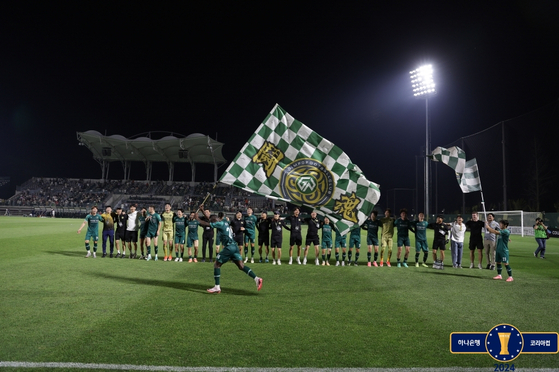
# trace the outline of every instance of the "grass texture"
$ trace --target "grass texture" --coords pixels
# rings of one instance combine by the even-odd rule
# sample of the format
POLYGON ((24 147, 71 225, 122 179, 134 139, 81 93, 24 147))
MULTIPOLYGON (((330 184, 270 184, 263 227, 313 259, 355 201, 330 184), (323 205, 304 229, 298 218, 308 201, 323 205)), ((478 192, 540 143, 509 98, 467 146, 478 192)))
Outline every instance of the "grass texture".
MULTIPOLYGON (((488 355, 456 355, 449 352, 450 332, 485 332, 500 323, 512 324, 524 332, 558 332, 559 239, 549 239, 545 260, 532 257, 536 244, 534 238, 513 236, 510 245, 510 260, 515 282, 492 281, 495 271, 450 267, 450 253, 447 249, 445 271, 413 266, 414 247, 410 253, 410 268, 367 267, 366 240, 363 232, 360 267, 315 266, 312 260, 306 265, 288 265, 288 232, 284 234, 283 265, 248 264, 264 281, 263 289, 257 293, 255 283, 231 263, 223 265, 221 278, 222 294, 212 296, 205 291, 213 285, 213 264, 101 258, 85 259, 84 234, 75 234, 82 220, 9 217, 1 217, 0 223, 0 361, 100 363, 181 366, 250 367, 466 367, 492 367, 494 362, 488 355)), ((513 361, 519 368, 553 368, 559 365, 559 355, 524 355, 513 361)), ((469 251, 466 247, 462 265, 469 266, 469 251)), ((315 259, 312 247, 308 258, 315 259)))

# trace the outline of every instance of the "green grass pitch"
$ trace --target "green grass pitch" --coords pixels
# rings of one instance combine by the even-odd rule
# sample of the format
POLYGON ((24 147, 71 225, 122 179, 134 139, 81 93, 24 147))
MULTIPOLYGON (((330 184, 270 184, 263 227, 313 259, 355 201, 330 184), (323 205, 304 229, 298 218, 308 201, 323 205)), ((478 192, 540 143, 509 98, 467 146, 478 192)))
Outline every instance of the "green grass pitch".
MULTIPOLYGON (((205 291, 213 285, 212 264, 100 258, 85 260, 84 235, 75 233, 83 220, 1 217, 0 225, 0 361, 105 363, 159 366, 270 367, 485 367, 493 369, 494 361, 487 355, 456 355, 449 352, 450 332, 485 332, 500 323, 512 324, 523 332, 558 332, 559 239, 549 239, 545 261, 532 257, 536 244, 533 238, 513 236, 510 245, 510 260, 515 282, 491 280, 496 271, 450 267, 450 253, 447 249, 446 270, 413 267, 414 247, 409 268, 368 268, 364 232, 359 267, 315 266, 312 261, 307 265, 288 265, 288 232, 284 232, 283 265, 248 264, 264 281, 263 289, 257 293, 255 283, 230 262, 222 267, 221 294, 212 296, 205 291)), ((556 368, 559 364, 559 355, 523 355, 513 361, 518 368, 556 368)), ((463 264, 469 266, 469 250, 465 248, 463 264)), ((315 258, 312 247, 308 258, 315 258)))

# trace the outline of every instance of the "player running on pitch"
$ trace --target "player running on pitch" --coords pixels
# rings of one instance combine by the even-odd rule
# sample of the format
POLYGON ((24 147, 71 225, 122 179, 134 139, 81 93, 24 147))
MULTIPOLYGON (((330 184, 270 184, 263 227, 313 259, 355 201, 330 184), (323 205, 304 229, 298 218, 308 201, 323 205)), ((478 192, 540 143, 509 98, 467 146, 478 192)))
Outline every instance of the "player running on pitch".
MULTIPOLYGON (((231 260, 236 264, 238 268, 254 279, 258 291, 261 291, 263 280, 255 275, 253 271, 248 267, 244 265, 237 243, 233 240, 233 234, 229 224, 223 222, 223 213, 219 212, 217 219, 214 215, 209 223, 200 219, 198 213, 195 214, 195 218, 202 227, 209 226, 213 228, 216 228, 224 247, 223 248, 216 257, 216 260, 214 266, 214 274, 215 286, 207 290, 210 293, 220 293, 221 289, 220 284, 221 266, 230 260, 231 260)), ((203 205, 198 209, 203 212, 203 205)))

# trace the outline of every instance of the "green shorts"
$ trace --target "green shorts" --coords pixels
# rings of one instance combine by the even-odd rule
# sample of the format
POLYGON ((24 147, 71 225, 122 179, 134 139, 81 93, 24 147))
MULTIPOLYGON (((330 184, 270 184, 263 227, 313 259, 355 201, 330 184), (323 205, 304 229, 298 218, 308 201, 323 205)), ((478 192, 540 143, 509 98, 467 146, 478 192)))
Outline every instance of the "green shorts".
POLYGON ((237 261, 242 261, 242 257, 239 251, 237 244, 233 242, 234 243, 231 243, 225 247, 218 253, 216 257, 216 261, 221 263, 222 265, 230 260, 237 261))
POLYGON ((185 244, 185 239, 184 235, 176 234, 175 233, 174 240, 174 244, 178 244, 183 245, 185 244))
POLYGON ((428 245, 426 241, 418 240, 416 240, 415 244, 416 252, 421 252, 419 251, 428 252, 428 245))
POLYGON ((188 235, 187 238, 187 247, 192 247, 194 246, 194 242, 199 240, 198 235, 194 236, 188 235))
POLYGON ((367 236, 367 245, 370 246, 377 246, 379 245, 379 241, 377 237, 367 236))
POLYGON ((97 231, 97 233, 88 231, 87 232, 85 236, 85 240, 88 241, 90 240, 97 241, 99 240, 99 235, 97 231))
POLYGON ((245 232, 244 240, 245 244, 249 244, 247 243, 254 244, 255 242, 255 234, 248 234, 245 232))
POLYGON ((496 251, 495 262, 497 263, 508 264, 509 262, 509 255, 508 251, 506 252, 504 252, 496 251))
POLYGON ((350 249, 354 247, 358 249, 360 248, 360 244, 361 244, 360 238, 355 237, 353 238, 350 237, 349 246, 350 249))
POLYGON ((322 249, 331 249, 332 247, 332 241, 329 240, 325 241, 323 240, 321 245, 322 249))
POLYGON ((403 246, 407 247, 411 246, 409 237, 398 237, 397 240, 397 245, 398 247, 402 247, 403 246))
POLYGON ((157 232, 148 231, 146 235, 146 238, 156 238, 158 236, 157 233, 157 232))

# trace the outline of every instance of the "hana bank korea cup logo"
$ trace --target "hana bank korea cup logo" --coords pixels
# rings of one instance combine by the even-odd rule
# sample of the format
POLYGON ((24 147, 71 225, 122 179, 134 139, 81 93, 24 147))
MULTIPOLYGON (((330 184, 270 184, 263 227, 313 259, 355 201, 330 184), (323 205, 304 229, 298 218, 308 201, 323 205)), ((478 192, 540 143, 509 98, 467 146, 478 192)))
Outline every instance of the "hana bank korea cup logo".
POLYGON ((282 194, 285 198, 297 202, 315 206, 320 206, 328 203, 331 199, 335 188, 332 173, 321 163, 313 159, 304 158, 296 160, 285 167, 282 173, 280 181, 280 186, 282 194))

